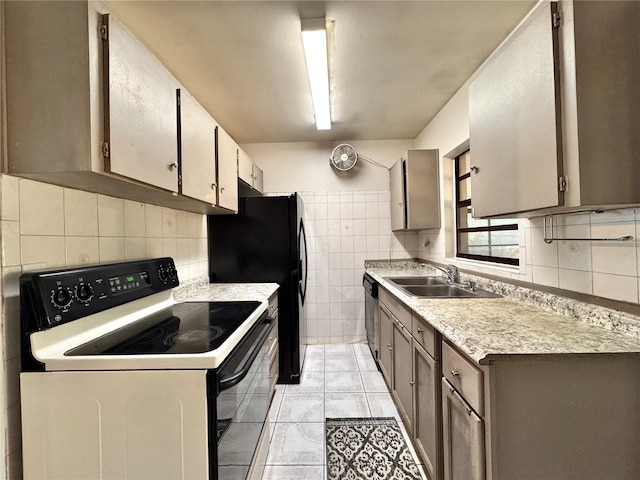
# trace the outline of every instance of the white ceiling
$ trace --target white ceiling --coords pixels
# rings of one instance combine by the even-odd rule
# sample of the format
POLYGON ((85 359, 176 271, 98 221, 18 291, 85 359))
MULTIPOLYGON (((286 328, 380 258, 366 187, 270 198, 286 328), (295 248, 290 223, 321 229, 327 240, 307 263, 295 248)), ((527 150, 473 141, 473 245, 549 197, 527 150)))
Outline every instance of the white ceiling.
POLYGON ((263 1, 119 1, 107 2, 113 12, 136 36, 142 40, 238 143, 359 140, 370 139, 413 139, 531 8, 536 1, 339 1, 317 2, 263 1), (330 73, 333 129, 319 132, 315 128, 300 32, 300 18, 323 15, 335 22, 334 36, 330 40, 330 73))

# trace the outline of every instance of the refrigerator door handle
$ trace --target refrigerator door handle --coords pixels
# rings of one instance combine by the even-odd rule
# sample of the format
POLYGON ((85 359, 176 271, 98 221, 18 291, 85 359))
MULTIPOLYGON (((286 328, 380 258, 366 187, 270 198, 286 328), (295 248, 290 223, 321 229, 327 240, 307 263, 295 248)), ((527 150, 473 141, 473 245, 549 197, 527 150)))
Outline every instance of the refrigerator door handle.
POLYGON ((307 281, 308 260, 307 253, 307 245, 306 236, 303 219, 300 217, 300 227, 298 239, 298 248, 300 252, 301 248, 303 245, 304 253, 304 264, 301 259, 299 259, 300 265, 300 272, 301 284, 298 286, 301 297, 302 305, 304 305, 306 295, 307 281))

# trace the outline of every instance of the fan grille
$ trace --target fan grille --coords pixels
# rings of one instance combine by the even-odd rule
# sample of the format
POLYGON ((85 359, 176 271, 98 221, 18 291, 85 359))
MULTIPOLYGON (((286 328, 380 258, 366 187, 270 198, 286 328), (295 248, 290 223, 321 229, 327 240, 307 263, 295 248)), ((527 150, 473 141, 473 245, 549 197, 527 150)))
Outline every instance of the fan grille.
POLYGON ((333 167, 341 171, 346 171, 352 169, 356 164, 358 156, 354 147, 348 144, 341 144, 335 147, 330 157, 330 162, 333 167))

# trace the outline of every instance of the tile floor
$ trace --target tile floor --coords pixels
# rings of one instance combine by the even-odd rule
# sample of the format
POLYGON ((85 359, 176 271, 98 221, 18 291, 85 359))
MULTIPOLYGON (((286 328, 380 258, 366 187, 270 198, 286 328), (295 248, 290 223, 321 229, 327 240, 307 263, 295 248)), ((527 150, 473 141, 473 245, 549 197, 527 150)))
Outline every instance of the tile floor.
MULTIPOLYGON (((326 461, 324 437, 324 418, 329 417, 395 417, 406 435, 396 408, 380 373, 366 344, 342 345, 308 345, 301 383, 297 385, 278 385, 269 414, 271 423, 271 444, 263 480, 324 480, 326 476, 326 461)), ((406 443, 413 452, 409 439, 406 443)), ((419 458, 414 453, 417 463, 419 458)))

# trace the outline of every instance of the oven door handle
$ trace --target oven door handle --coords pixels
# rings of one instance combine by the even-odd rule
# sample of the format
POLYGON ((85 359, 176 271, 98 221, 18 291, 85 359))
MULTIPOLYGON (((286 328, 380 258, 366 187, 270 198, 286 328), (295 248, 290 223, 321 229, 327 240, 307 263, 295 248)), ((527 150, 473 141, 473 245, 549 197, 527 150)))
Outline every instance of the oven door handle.
POLYGON ((234 370, 227 377, 226 372, 221 372, 221 377, 219 381, 219 393, 234 386, 244 379, 249 371, 254 361, 272 330, 273 326, 273 319, 267 316, 264 321, 264 326, 262 331, 256 340, 252 342, 249 353, 248 353, 244 362, 239 370, 234 370))

